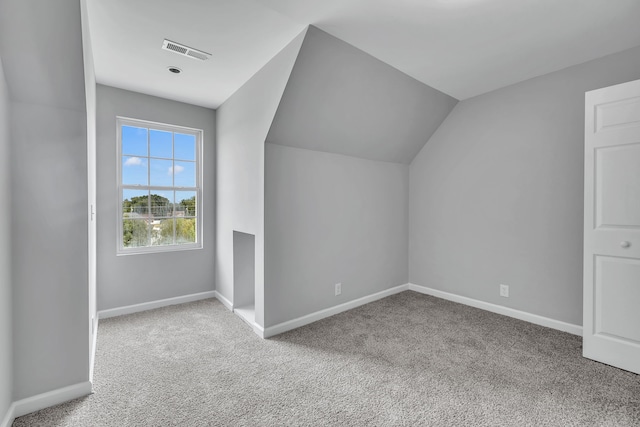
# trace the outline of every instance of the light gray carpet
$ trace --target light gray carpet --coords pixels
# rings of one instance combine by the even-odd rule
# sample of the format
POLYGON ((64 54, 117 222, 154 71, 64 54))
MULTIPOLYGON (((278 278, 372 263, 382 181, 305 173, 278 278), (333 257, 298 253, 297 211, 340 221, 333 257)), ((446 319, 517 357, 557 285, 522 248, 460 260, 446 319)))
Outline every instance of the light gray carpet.
POLYGON ((99 328, 94 395, 17 419, 14 426, 273 426, 281 425, 400 426, 436 425, 441 426, 636 426, 640 425, 640 376, 581 358, 581 338, 491 313, 408 291, 361 307, 268 340, 258 339, 243 322, 213 299, 100 321, 99 328))

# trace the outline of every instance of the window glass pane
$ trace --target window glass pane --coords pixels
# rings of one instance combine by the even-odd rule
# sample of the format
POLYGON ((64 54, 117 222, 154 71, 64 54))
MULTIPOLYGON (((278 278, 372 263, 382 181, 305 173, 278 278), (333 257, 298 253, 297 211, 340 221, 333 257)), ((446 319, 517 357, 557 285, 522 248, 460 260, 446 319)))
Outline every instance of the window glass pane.
POLYGON ((195 135, 190 135, 175 133, 174 136, 174 151, 175 149, 174 157, 175 159, 196 161, 196 139, 195 135))
POLYGON ((147 156, 147 128, 142 128, 130 126, 122 126, 122 155, 143 156, 147 156))
POLYGON ((148 213, 148 190, 137 190, 123 189, 122 211, 124 219, 139 219, 146 218, 148 213))
POLYGON ((176 216, 180 217, 191 216, 196 216, 196 191, 176 191, 175 199, 176 201, 176 216))
POLYGON ((122 183, 126 185, 148 185, 147 159, 139 157, 123 156, 122 159, 122 183))
POLYGON ((162 219, 156 219, 153 221, 152 244, 153 246, 169 245, 173 244, 174 232, 174 218, 164 218, 162 219))
POLYGON ((149 226, 147 220, 135 219, 123 219, 123 245, 125 248, 149 246, 149 226))
POLYGON ((150 140, 150 156, 153 157, 172 158, 173 155, 172 150, 172 133, 170 132, 155 130, 151 129, 149 134, 150 140))
POLYGON ((150 202, 151 204, 151 211, 152 217, 169 217, 173 216, 173 191, 165 191, 151 190, 150 202))
POLYGON ((176 218, 176 244, 195 243, 196 241, 196 218, 176 218))
POLYGON ((152 123, 130 121, 120 118, 121 156, 121 171, 119 188, 122 194, 120 201, 122 212, 119 221, 123 231, 119 238, 121 247, 132 253, 145 252, 145 250, 127 250, 133 248, 146 248, 152 251, 171 250, 175 245, 200 243, 198 236, 198 219, 197 204, 202 202, 197 199, 200 190, 198 185, 201 181, 199 165, 201 152, 201 142, 196 134, 168 125, 156 126, 152 123))
POLYGON ((174 185, 177 187, 196 187, 196 173, 195 162, 174 161, 174 185))
POLYGON ((169 187, 173 186, 172 174, 173 168, 173 162, 170 160, 166 160, 150 159, 150 186, 165 186, 169 187))

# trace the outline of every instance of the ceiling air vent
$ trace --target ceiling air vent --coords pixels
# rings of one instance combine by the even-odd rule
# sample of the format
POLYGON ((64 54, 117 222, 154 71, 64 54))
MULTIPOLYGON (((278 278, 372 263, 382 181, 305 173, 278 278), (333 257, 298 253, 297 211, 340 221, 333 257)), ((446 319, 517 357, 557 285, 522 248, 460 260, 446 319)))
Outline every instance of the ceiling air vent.
POLYGON ((162 49, 166 50, 185 56, 198 60, 203 61, 208 60, 212 55, 206 52, 199 50, 165 39, 163 43, 162 49))

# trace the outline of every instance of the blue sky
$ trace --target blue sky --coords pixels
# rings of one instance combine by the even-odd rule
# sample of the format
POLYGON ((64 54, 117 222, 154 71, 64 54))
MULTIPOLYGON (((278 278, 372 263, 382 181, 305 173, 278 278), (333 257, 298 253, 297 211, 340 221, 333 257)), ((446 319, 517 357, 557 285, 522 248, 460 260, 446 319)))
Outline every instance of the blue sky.
POLYGON ((122 176, 123 184, 128 185, 174 186, 191 187, 196 186, 196 139, 194 135, 174 133, 172 143, 172 133, 163 131, 129 126, 122 126, 122 176), (171 160, 173 150, 175 160, 171 160))
MULTIPOLYGON (((136 185, 196 187, 196 139, 194 135, 190 135, 129 126, 122 126, 122 182, 126 185, 136 185), (175 153, 175 159, 171 160, 173 153, 175 153)), ((151 192, 166 198, 172 203, 180 203, 181 200, 188 199, 196 195, 195 191, 155 191, 151 192)), ((123 189, 123 200, 150 194, 148 190, 138 189, 123 189)))

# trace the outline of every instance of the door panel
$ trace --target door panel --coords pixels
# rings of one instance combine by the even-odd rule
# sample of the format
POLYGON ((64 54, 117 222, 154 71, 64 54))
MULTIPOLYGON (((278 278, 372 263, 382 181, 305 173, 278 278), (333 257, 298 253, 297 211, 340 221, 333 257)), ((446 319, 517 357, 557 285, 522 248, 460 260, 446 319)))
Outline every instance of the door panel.
POLYGON ((597 335, 613 337, 640 345, 640 309, 640 285, 640 260, 615 257, 596 256, 595 283, 596 305, 594 315, 597 335))
POLYGON ((640 97, 634 97, 607 103, 603 103, 596 106, 596 133, 604 130, 608 131, 612 129, 621 129, 636 126, 640 126, 640 97))
POLYGON ((596 178, 597 185, 596 194, 597 218, 596 223, 598 227, 603 226, 626 227, 631 226, 640 227, 640 193, 637 188, 640 181, 640 143, 596 149, 596 167, 597 171, 596 178))
POLYGON ((585 120, 585 189, 584 234, 584 287, 583 356, 640 374, 640 81, 636 81, 586 93, 585 120))

